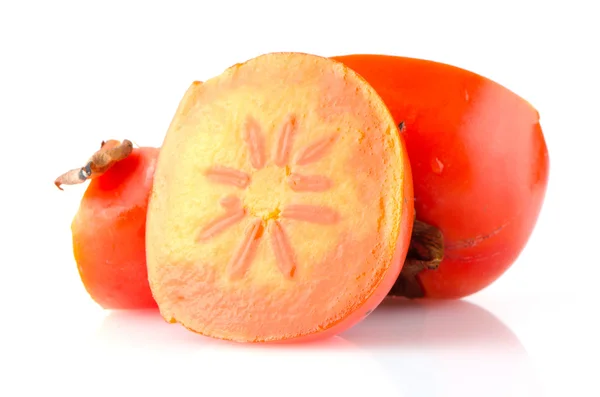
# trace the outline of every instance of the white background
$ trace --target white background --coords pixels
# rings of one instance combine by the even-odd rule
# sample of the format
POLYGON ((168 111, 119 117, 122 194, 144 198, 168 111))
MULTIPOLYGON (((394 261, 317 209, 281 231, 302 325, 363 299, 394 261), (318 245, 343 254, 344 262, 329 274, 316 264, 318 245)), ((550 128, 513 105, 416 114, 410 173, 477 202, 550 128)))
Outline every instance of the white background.
POLYGON ((343 396, 598 396, 599 312, 598 286, 600 282, 598 174, 600 39, 595 1, 472 1, 355 1, 284 2, 246 1, 147 2, 1 1, 0 6, 0 129, 3 141, 0 156, 1 187, 0 354, 0 396, 93 395, 112 396, 177 395, 343 396), (492 286, 465 300, 434 305, 384 304, 365 321, 338 338, 315 346, 289 349, 225 346, 162 322, 156 315, 107 313, 90 301, 79 280, 70 245, 70 223, 85 187, 77 186, 60 193, 52 183, 57 175, 82 163, 104 138, 130 139, 141 145, 159 146, 179 100, 191 81, 208 79, 235 63, 271 51, 302 51, 327 56, 351 53, 384 53, 432 59, 470 69, 500 82, 528 100, 539 110, 551 158, 550 182, 542 214, 527 247, 513 267, 492 286))

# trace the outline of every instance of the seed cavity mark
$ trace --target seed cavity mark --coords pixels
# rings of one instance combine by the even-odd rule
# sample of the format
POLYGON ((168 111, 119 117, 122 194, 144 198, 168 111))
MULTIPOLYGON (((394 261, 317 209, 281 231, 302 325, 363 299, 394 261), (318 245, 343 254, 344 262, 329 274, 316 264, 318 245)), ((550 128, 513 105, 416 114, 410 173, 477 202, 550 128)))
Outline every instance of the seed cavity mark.
POLYGON ((205 172, 206 177, 213 182, 222 184, 231 185, 244 189, 250 184, 250 176, 244 172, 233 168, 218 165, 210 168, 205 172))
POLYGON ((229 228, 242 220, 246 216, 246 211, 242 208, 234 209, 215 219, 205 226, 201 231, 198 237, 199 241, 204 241, 209 239, 215 236, 229 228))
POLYGON ((276 166, 283 167, 288 163, 293 144, 293 136, 296 130, 296 120, 294 116, 290 115, 281 127, 278 133, 276 144, 274 148, 273 159, 276 166))
POLYGON ((265 163, 265 148, 264 137, 259 124, 253 117, 248 117, 243 128, 243 138, 248 148, 250 156, 250 162, 255 169, 261 169, 265 163))
POLYGON ((285 276, 291 278, 294 276, 296 268, 293 250, 292 249, 287 237, 281 225, 278 221, 272 221, 269 226, 269 230, 271 245, 274 252, 276 261, 279 269, 285 276))
POLYGON ((238 279, 244 275, 250 266, 254 258, 259 241, 262 234, 263 225, 261 219, 256 219, 245 229, 244 236, 228 265, 228 274, 231 279, 238 279))
POLYGON ((232 195, 228 195, 220 199, 219 203, 224 209, 229 210, 233 210, 241 208, 242 206, 241 200, 236 196, 232 195))
POLYGON ((338 223, 340 219, 338 212, 331 208, 326 206, 311 205, 303 204, 294 204, 284 207, 280 217, 324 225, 325 225, 338 223))
POLYGON ((292 173, 287 180, 288 184, 293 191, 300 192, 323 192, 329 190, 332 186, 332 181, 328 177, 319 175, 304 175, 296 173, 292 173))
POLYGON ((338 135, 337 134, 333 134, 305 147, 299 150, 296 155, 294 161, 295 165, 306 165, 317 161, 324 157, 333 145, 337 139, 338 135))

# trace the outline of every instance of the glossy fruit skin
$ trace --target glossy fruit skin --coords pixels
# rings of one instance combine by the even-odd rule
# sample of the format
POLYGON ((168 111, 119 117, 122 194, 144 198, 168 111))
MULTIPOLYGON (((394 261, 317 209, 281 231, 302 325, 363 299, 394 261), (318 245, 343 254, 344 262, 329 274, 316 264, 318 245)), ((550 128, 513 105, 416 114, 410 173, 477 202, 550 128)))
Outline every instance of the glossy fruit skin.
POLYGON ((430 61, 394 56, 356 54, 332 57, 347 65, 368 81, 383 99, 397 122, 405 122, 404 136, 413 172, 415 205, 417 219, 438 227, 444 235, 445 245, 444 259, 436 270, 425 270, 417 276, 427 298, 461 298, 477 292, 494 282, 514 263, 530 238, 543 204, 549 176, 549 155, 540 124, 538 112, 524 99, 493 81, 463 69, 430 61))
POLYGON ((117 163, 104 174, 90 181, 71 226, 74 255, 81 280, 92 299, 105 309, 145 309, 157 307, 150 290, 147 277, 145 240, 146 216, 149 197, 153 181, 154 170, 159 152, 158 148, 143 147, 134 149, 128 157, 117 163))

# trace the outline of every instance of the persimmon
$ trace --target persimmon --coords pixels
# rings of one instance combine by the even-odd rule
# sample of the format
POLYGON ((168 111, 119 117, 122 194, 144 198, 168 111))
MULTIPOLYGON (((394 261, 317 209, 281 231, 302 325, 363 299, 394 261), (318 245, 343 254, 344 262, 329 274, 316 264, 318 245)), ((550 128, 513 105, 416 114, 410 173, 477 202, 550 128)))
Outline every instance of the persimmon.
POLYGON ((145 231, 147 206, 159 149, 150 147, 133 148, 131 141, 110 140, 102 143, 101 147, 83 167, 72 170, 60 176, 55 182, 57 186, 78 184, 90 180, 71 225, 74 256, 82 283, 92 299, 105 309, 136 309, 157 307, 150 290, 147 277, 145 245, 145 231))
POLYGON ((166 134, 157 163, 147 217, 146 243, 148 276, 152 293, 164 318, 205 336, 240 342, 272 342, 310 340, 334 335, 354 325, 383 300, 399 274, 408 248, 414 215, 410 166, 401 135, 387 107, 371 86, 344 64, 307 53, 269 53, 234 66, 200 85, 192 84, 166 134))
POLYGON ((402 274, 392 291, 393 295, 436 298, 461 298, 479 291, 497 280, 516 260, 530 238, 543 203, 549 177, 549 157, 537 110, 523 98, 499 84, 473 72, 438 62, 388 55, 353 54, 333 57, 361 75, 381 96, 397 122, 402 125, 413 174, 416 217, 413 240, 402 274))
MULTIPOLYGON (((401 130, 406 144, 415 181, 415 205, 417 216, 414 226, 412 242, 401 274, 389 294, 398 296, 440 298, 460 298, 479 291, 495 281, 512 265, 525 245, 534 227, 543 202, 548 179, 549 159, 537 112, 529 103, 506 88, 475 73, 456 67, 435 62, 403 57, 359 54, 333 57, 361 75, 383 99, 401 130)), ((121 229, 123 241, 129 241, 129 249, 142 255, 146 248, 143 241, 132 239, 121 229)), ((142 266, 142 261, 124 262, 116 257, 109 260, 124 266, 142 266)), ((177 113, 187 112, 186 104, 196 99, 184 99, 177 113)), ((148 193, 150 183, 137 186, 140 195, 148 193)), ((152 170, 141 169, 137 171, 151 178, 152 170)), ((199 89, 189 89, 187 96, 199 94, 199 89)), ((317 179, 316 187, 322 189, 327 183, 317 179)), ((106 235, 98 232, 95 238, 101 242, 106 235)), ((110 179, 115 174, 107 173, 101 179, 110 179)), ((93 219, 89 219, 88 228, 92 227, 93 219)), ((131 303, 131 299, 123 295, 123 299, 131 303)))

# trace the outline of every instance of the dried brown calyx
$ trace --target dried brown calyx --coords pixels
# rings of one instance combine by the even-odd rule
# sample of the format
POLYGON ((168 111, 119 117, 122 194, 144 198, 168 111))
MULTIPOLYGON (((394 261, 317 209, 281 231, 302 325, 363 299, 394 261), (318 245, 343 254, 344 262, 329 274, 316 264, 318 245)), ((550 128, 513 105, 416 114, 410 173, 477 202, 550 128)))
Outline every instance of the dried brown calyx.
POLYGON ((116 163, 124 159, 132 153, 133 145, 131 141, 126 139, 122 141, 114 140, 103 141, 99 150, 94 153, 83 167, 70 170, 59 176, 55 181, 55 185, 62 191, 61 185, 72 185, 79 184, 102 175, 116 163))
POLYGON ((400 275, 390 291, 388 295, 393 296, 411 298, 417 298, 424 297, 425 293, 422 286, 419 281, 417 275, 424 270, 436 270, 444 257, 444 242, 443 235, 438 228, 416 219, 415 216, 409 249, 400 275))

